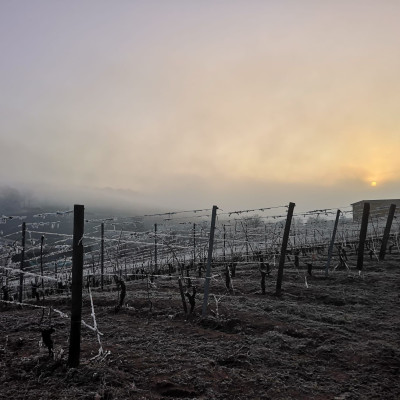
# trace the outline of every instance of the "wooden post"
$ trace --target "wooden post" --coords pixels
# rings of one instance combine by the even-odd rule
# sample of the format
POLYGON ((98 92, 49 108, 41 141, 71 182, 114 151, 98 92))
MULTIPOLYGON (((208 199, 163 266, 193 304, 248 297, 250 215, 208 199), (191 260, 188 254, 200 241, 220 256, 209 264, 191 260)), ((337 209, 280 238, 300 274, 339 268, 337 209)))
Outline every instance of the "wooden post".
POLYGON ((41 237, 40 258, 40 262, 41 276, 41 285, 43 293, 44 293, 44 288, 43 271, 43 248, 45 236, 43 234, 41 237))
POLYGON ((19 303, 22 303, 23 297, 24 278, 24 274, 23 272, 24 268, 25 250, 26 227, 26 223, 24 221, 22 224, 22 248, 21 253, 20 270, 21 270, 19 278, 19 303))
POLYGON ((101 252, 100 256, 101 274, 101 290, 104 290, 104 223, 101 223, 101 247, 100 252, 101 252))
POLYGON ((389 240, 390 232, 393 220, 396 208, 396 204, 391 204, 388 215, 386 226, 384 232, 381 246, 379 255, 379 259, 380 261, 384 260, 385 255, 388 241, 389 240))
POLYGON ((370 210, 370 203, 365 202, 367 203, 364 203, 363 212, 360 231, 359 242, 358 250, 357 265, 358 270, 360 271, 363 269, 364 251, 365 242, 367 234, 368 223, 370 210))
POLYGON ((179 277, 178 280, 179 287, 182 301, 183 307, 186 316, 187 314, 187 305, 185 299, 181 277, 179 277))
POLYGON ((267 253, 267 230, 266 223, 264 223, 264 251, 266 255, 267 253))
POLYGON ((283 272, 286 255, 287 246, 289 237, 290 229, 295 203, 290 202, 289 205, 287 216, 282 243, 280 257, 279 262, 277 282, 276 289, 276 295, 279 296, 281 295, 281 288, 283 276, 283 272))
POLYGON ((68 367, 78 367, 80 362, 81 323, 82 305, 82 293, 83 271, 83 249, 84 219, 84 205, 74 205, 74 219, 73 236, 72 281, 72 289, 71 322, 70 337, 69 350, 68 367))
POLYGON ((193 263, 195 266, 196 258, 196 225, 197 224, 193 223, 193 263))
POLYGON ((155 222, 154 227, 155 236, 154 239, 154 249, 155 253, 154 258, 155 264, 155 268, 154 270, 155 274, 158 274, 157 254, 157 225, 155 222))
MULTIPOLYGON (((249 244, 248 237, 247 226, 247 222, 245 225, 245 231, 246 247, 246 260, 248 263, 249 259, 249 244)), ((243 227, 243 224, 242 225, 243 227)))
POLYGON ((224 223, 223 228, 223 260, 225 264, 226 261, 226 227, 224 223))
POLYGON ((335 220, 334 227, 330 243, 328 251, 328 257, 325 268, 325 276, 328 276, 329 272, 329 269, 332 256, 335 239, 338 225, 340 215, 341 211, 339 210, 337 210, 336 218, 335 220))
POLYGON ((216 218, 216 215, 218 207, 214 205, 212 210, 212 214, 210 232, 208 252, 207 267, 205 280, 204 293, 204 297, 202 311, 202 317, 206 316, 207 312, 208 299, 209 293, 209 287, 211 276, 211 266, 213 249, 216 218))

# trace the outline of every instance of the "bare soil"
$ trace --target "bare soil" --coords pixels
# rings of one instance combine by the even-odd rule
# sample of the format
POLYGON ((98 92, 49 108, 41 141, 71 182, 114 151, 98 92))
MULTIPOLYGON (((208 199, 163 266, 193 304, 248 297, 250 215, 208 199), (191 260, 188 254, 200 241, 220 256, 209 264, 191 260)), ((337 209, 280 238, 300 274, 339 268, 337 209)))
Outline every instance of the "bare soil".
MULTIPOLYGON (((106 291, 93 291, 95 314, 104 353, 98 357, 99 345, 95 333, 86 327, 82 327, 81 362, 78 368, 67 368, 70 321, 53 310, 50 322, 47 311, 41 326, 54 325, 54 357, 49 357, 46 347, 40 346, 41 336, 39 328, 43 310, 28 306, 0 305, 0 399, 105 399, 341 399, 400 399, 400 296, 400 257, 391 255, 385 263, 367 259, 364 271, 360 276, 356 270, 336 270, 325 277, 322 270, 315 270, 312 277, 289 266, 285 267, 282 296, 275 296, 276 268, 267 279, 266 295, 261 294, 260 273, 256 265, 239 266, 233 282, 234 292, 227 294, 221 277, 212 280, 207 317, 201 318, 203 280, 192 280, 198 287, 195 311, 190 317, 185 317, 176 279, 158 278, 153 286, 148 288, 145 280, 128 281, 124 307, 117 313, 118 293, 113 285, 106 291)), ((45 305, 70 314, 70 297, 66 295, 46 298, 45 305)), ((82 317, 89 325, 93 325, 89 295, 85 289, 82 317)))

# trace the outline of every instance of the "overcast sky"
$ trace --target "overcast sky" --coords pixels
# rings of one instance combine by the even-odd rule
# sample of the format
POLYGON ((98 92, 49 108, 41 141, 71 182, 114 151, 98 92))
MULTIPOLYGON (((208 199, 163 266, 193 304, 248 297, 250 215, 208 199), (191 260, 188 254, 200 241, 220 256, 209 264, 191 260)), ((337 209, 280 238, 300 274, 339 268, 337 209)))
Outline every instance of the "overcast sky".
POLYGON ((0 5, 0 187, 35 188, 35 198, 62 199, 72 204, 117 201, 117 205, 138 204, 186 209, 216 205, 231 210, 295 203, 303 210, 344 206, 362 199, 400 198, 400 2, 396 0, 291 1, 245 0, 241 1, 131 0, 102 1, 83 0, 1 0, 0 5))

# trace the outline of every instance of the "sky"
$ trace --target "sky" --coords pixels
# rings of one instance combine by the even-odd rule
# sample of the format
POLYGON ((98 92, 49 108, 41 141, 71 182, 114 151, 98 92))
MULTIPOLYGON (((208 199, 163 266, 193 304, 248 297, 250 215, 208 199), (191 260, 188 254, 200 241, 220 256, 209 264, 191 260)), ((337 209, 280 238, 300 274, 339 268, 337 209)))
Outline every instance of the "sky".
POLYGON ((130 209, 141 205, 149 208, 188 209, 216 206, 231 210, 288 204, 293 201, 301 210, 342 207, 363 199, 400 198, 400 176, 400 2, 396 0, 297 1, 293 0, 194 1, 180 0, 111 0, 1 0, 0 8, 0 188, 17 188, 37 201, 60 201, 71 204, 103 204, 130 209))

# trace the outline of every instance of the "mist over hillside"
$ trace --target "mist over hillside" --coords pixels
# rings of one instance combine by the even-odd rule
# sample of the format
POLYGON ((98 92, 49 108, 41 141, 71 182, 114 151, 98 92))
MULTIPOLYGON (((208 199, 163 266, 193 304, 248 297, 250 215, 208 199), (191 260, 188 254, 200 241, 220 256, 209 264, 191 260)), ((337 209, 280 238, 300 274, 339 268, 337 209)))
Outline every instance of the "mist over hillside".
POLYGON ((72 210, 74 204, 83 204, 85 207, 85 213, 99 217, 122 216, 131 216, 142 215, 146 213, 152 213, 168 211, 166 208, 141 202, 139 193, 129 190, 122 190, 108 188, 94 189, 81 188, 75 189, 58 187, 18 188, 7 186, 0 186, 0 211, 1 215, 9 216, 13 215, 18 216, 25 215, 27 216, 44 212, 50 212, 72 210))
POLYGON ((17 188, 3 185, 0 189, 0 218, 1 216, 0 233, 5 236, 19 232, 23 221, 29 224, 41 224, 46 223, 46 228, 58 234, 71 234, 73 229, 73 213, 65 213, 73 210, 75 204, 83 204, 85 208, 85 220, 91 220, 112 218, 141 216, 145 214, 171 211, 159 207, 141 204, 135 201, 135 194, 131 191, 106 189, 90 190, 86 189, 76 190, 58 188, 53 190, 49 188, 17 188))

